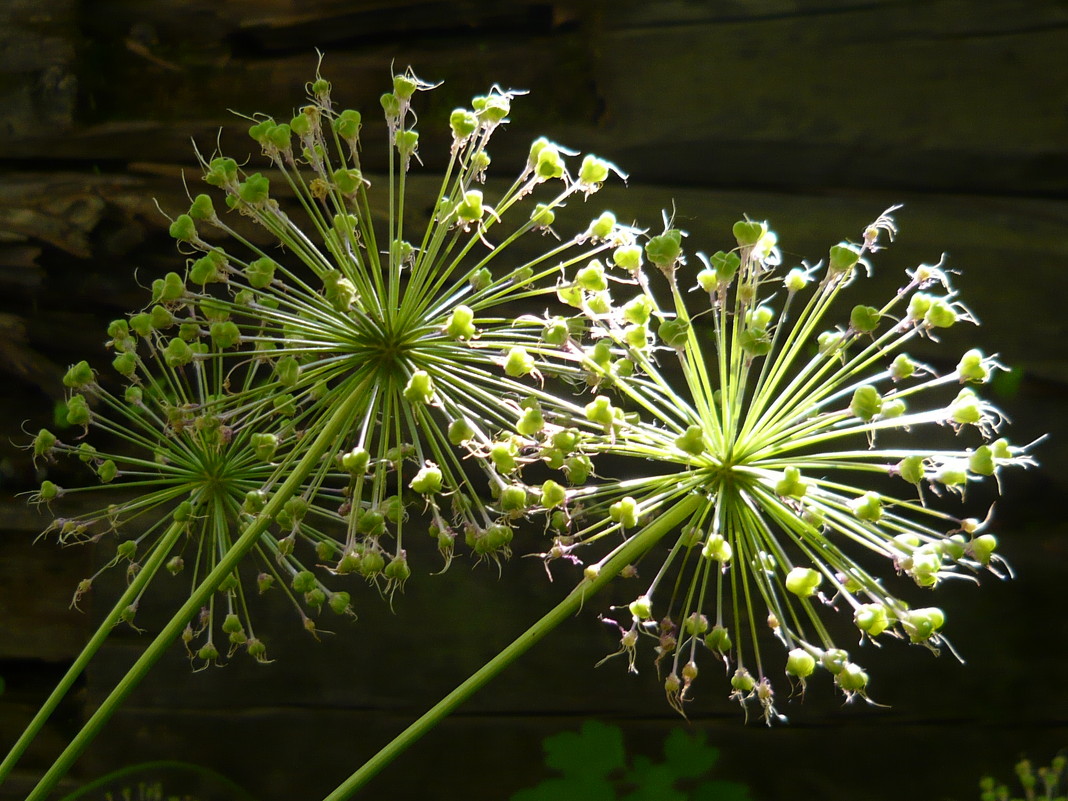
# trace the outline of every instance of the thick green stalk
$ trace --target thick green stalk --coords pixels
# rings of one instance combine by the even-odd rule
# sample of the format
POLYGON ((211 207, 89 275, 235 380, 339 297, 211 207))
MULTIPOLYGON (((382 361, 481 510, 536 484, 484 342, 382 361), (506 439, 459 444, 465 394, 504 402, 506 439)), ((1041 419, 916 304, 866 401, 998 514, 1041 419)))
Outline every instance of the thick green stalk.
POLYGON ((0 765, 0 781, 1 785, 82 672, 118 623, 124 610, 137 599, 142 591, 159 569, 177 539, 185 529, 185 524, 173 522, 125 591, 53 691, 36 714, 0 765))
POLYGON ((324 801, 346 801, 394 759, 450 714, 477 691, 566 619, 579 611, 585 601, 617 576, 620 571, 693 513, 702 501, 700 496, 689 494, 627 541, 600 569, 594 577, 587 576, 554 608, 378 752, 324 799, 324 801))
POLYGON ((151 643, 45 774, 25 801, 43 801, 89 743, 168 647, 178 638, 188 622, 195 616, 226 576, 232 573, 240 561, 256 542, 276 514, 281 511, 284 504, 295 493, 329 448, 344 431, 364 401, 364 392, 357 390, 348 395, 334 410, 320 432, 256 519, 248 527, 151 643))

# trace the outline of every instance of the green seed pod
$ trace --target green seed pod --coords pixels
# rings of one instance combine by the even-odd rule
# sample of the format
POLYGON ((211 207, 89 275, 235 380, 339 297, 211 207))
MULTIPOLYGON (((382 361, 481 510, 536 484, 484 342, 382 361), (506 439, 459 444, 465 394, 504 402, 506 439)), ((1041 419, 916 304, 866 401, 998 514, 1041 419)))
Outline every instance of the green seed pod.
POLYGON ((711 264, 716 273, 718 284, 725 286, 732 282, 741 264, 741 260, 739 254, 733 251, 730 252, 718 251, 709 259, 711 264))
POLYGON ((326 595, 325 591, 317 587, 303 594, 305 602, 309 607, 313 607, 316 611, 320 610, 326 599, 326 595))
POLYGON ((733 555, 733 551, 732 547, 722 535, 716 534, 708 536, 702 549, 702 556, 707 559, 715 560, 721 564, 726 565, 731 559, 733 555))
POLYGON ((605 268, 602 262, 598 259, 594 259, 589 262, 587 266, 579 270, 576 275, 575 283, 584 290, 590 292, 601 292, 607 290, 608 284, 605 268))
POLYGON ((235 613, 230 613, 226 615, 221 626, 223 632, 230 634, 241 632, 243 629, 239 616, 235 613))
POLYGON ((829 649, 822 654, 820 658, 820 664, 833 675, 839 675, 848 663, 849 654, 845 651, 841 649, 829 649))
POLYGON ((598 395, 590 402, 585 405, 584 410, 586 418, 591 422, 598 423, 608 428, 612 426, 615 420, 615 409, 607 396, 602 395, 598 395))
POLYGON ((360 557, 359 564, 359 573, 366 578, 372 578, 381 573, 386 564, 384 556, 380 550, 368 550, 360 557))
POLYGON ((957 366, 957 372, 962 382, 966 381, 974 383, 984 383, 989 380, 991 373, 990 367, 985 363, 983 353, 977 349, 969 349, 962 357, 957 366))
POLYGON ((500 473, 510 473, 516 469, 518 465, 516 458, 517 449, 514 443, 509 440, 494 442, 490 449, 489 456, 495 467, 500 473))
POLYGON ((118 474, 117 466, 113 460, 109 459, 101 463, 97 469, 97 474, 101 482, 106 484, 112 482, 118 474))
POLYGON ((845 333, 838 331, 826 331, 819 334, 817 338, 817 346, 818 352, 822 355, 827 355, 832 354, 840 349, 845 339, 845 333))
POLYGON ((851 662, 847 662, 835 676, 835 681, 843 691, 847 693, 862 692, 866 686, 869 680, 868 674, 862 670, 859 666, 851 662))
POLYGON ((206 662, 215 662, 219 657, 219 651, 211 642, 203 646, 198 650, 197 655, 198 658, 206 662))
POLYGON ((210 336, 213 344, 216 348, 223 349, 234 347, 240 343, 241 339, 240 331, 235 323, 231 321, 213 322, 210 328, 210 336))
POLYGON ((198 194, 192 203, 188 212, 188 216, 195 221, 212 220, 216 215, 211 197, 206 194, 198 194))
POLYGON ((542 139, 535 142, 531 150, 535 176, 542 181, 562 178, 564 171, 564 162, 558 147, 542 139), (539 141, 542 142, 542 146, 535 148, 539 141))
POLYGON ((860 253, 859 249, 852 245, 847 243, 841 243, 829 249, 829 257, 828 272, 832 275, 836 275, 845 273, 851 270, 859 263, 860 257, 860 253))
POLYGON ((501 490, 498 500, 499 507, 505 512, 521 512, 526 511, 528 505, 527 490, 522 484, 513 484, 505 487, 501 490))
POLYGON ((314 575, 311 571, 303 570, 294 575, 291 581, 291 586, 294 591, 300 593, 306 593, 316 588, 317 582, 314 575))
POLYGON ((637 501, 632 497, 628 496, 618 501, 611 504, 609 508, 610 519, 614 522, 619 523, 622 528, 633 528, 638 524, 639 512, 637 501))
POLYGON ((759 241, 768 231, 767 224, 763 223, 746 220, 742 220, 735 223, 732 227, 732 231, 739 246, 744 248, 756 245, 759 241))
POLYGON ((652 599, 648 596, 644 595, 639 597, 630 603, 628 608, 635 619, 639 621, 650 620, 652 617, 652 599))
POLYGON ((441 491, 443 482, 442 472, 439 467, 429 462, 425 466, 418 471, 411 481, 409 485, 412 490, 418 493, 426 495, 436 494, 441 491))
POLYGON ((911 484, 918 485, 922 482, 925 476, 924 461, 924 457, 917 455, 911 455, 901 460, 896 466, 897 473, 906 481, 911 484))
MULTIPOLYGON (((607 179, 610 168, 608 162, 592 155, 586 155, 581 163, 579 171, 579 182, 588 186, 596 187, 601 184, 607 179)), ((602 234, 601 239, 607 234, 602 234)))
POLYGON ((802 268, 796 267, 790 270, 784 279, 784 286, 789 294, 793 294, 804 289, 809 281, 808 274, 802 268))
POLYGON ((42 428, 34 439, 33 448, 35 457, 39 457, 50 456, 57 442, 56 436, 46 429, 42 428))
POLYGON ((408 157, 417 150, 419 134, 413 130, 403 130, 397 132, 394 138, 394 143, 399 153, 404 157, 408 157))
POLYGON ((476 433, 473 428, 466 420, 458 419, 453 421, 448 425, 447 435, 450 443, 457 446, 472 439, 476 433))
POLYGON ((682 238, 682 232, 676 229, 669 229, 662 234, 653 237, 645 244, 645 255, 652 263, 662 270, 667 271, 673 270, 676 263, 682 254, 681 242, 682 238))
POLYGON ((164 358, 167 365, 173 368, 183 366, 191 362, 193 358, 193 352, 189 345, 182 338, 173 338, 168 343, 163 352, 164 358))
POLYGON ((796 648, 791 650, 788 654, 785 671, 789 675, 802 679, 812 675, 815 670, 816 664, 816 660, 814 656, 804 649, 796 648))
POLYGON ((862 496, 854 500, 850 505, 854 513, 858 519, 871 522, 878 522, 882 516, 882 503, 880 494, 870 491, 862 496))
POLYGON ((895 358, 890 367, 890 373, 893 380, 898 381, 909 378, 915 373, 917 366, 915 362, 909 357, 903 353, 895 358))
POLYGON ((676 437, 674 442, 675 446, 686 453, 695 456, 701 455, 705 452, 707 445, 704 437, 704 433, 701 426, 695 424, 689 426, 684 433, 676 437))
POLYGON ((68 424, 74 426, 88 426, 91 417, 88 403, 83 395, 78 394, 73 396, 67 401, 66 408, 66 419, 68 424))
POLYGON ((733 689, 741 693, 751 693, 756 686, 756 681, 746 668, 740 666, 731 678, 731 685, 733 689))
POLYGON ((665 344, 678 350, 683 349, 687 344, 689 337, 690 327, 688 321, 679 319, 666 319, 661 322, 658 328, 658 336, 665 344))
POLYGON ((242 507, 243 511, 250 514, 258 514, 264 508, 266 501, 266 494, 261 490, 251 490, 246 493, 242 507))
POLYGON ((912 642, 917 643, 925 642, 937 634, 944 624, 945 620, 944 612, 940 608, 932 607, 905 611, 901 617, 902 626, 912 642))
POLYGON ((612 257, 614 265, 633 274, 637 274, 641 267, 642 263, 642 248, 637 245, 624 245, 616 248, 613 252, 612 257))
POLYGON ((854 614, 854 621, 858 628, 872 637, 876 637, 888 628, 890 622, 886 607, 880 603, 867 603, 857 608, 854 614))
POLYGON ((939 328, 948 328, 955 324, 959 319, 959 315, 949 302, 944 298, 935 298, 926 312, 924 316, 924 322, 928 327, 939 328))
POLYGON ((238 174, 238 167, 236 161, 229 157, 218 157, 210 161, 207 171, 204 176, 204 181, 210 185, 220 187, 225 187, 235 182, 238 174))
POLYGON ((143 405, 143 391, 140 387, 134 386, 128 386, 124 392, 124 398, 127 403, 134 405, 143 405))
POLYGON ((513 377, 521 377, 535 372, 536 368, 534 360, 523 347, 514 347, 509 350, 504 362, 504 370, 507 375, 513 377))
POLYGON ((245 276, 251 286, 258 289, 265 289, 273 282, 275 270, 278 266, 276 262, 268 257, 262 257, 250 263, 245 270, 245 276))
POLYGON ((262 204, 268 199, 269 193, 269 179, 258 172, 247 177, 245 181, 240 183, 237 188, 237 193, 239 198, 246 203, 252 205, 262 204))
POLYGON ((622 307, 622 316, 626 322, 636 325, 646 325, 650 319, 653 306, 652 300, 647 295, 643 294, 634 297, 622 307))
POLYGON ((94 460, 97 455, 97 449, 88 443, 84 442, 79 445, 78 451, 79 459, 84 463, 88 463, 94 460))
POLYGON ((267 144, 267 130, 274 124, 272 118, 267 118, 250 126, 248 130, 249 136, 262 145, 267 144))
POLYGON ((182 572, 184 568, 184 559, 179 556, 174 556, 166 562, 165 567, 168 572, 173 576, 175 576, 182 572))
POLYGON ((81 389, 93 384, 95 380, 94 374, 87 361, 83 360, 69 368, 63 379, 64 386, 74 389, 81 389))
POLYGON ((309 508, 309 504, 306 499, 299 497, 292 497, 284 503, 283 510, 295 523, 301 522, 305 516, 309 508))
POLYGON ((971 471, 975 474, 989 476, 994 474, 996 467, 994 459, 993 450, 989 445, 983 444, 970 454, 968 464, 971 471))
POLYGON ((351 597, 348 592, 341 591, 331 594, 329 598, 329 606, 334 613, 340 615, 352 615, 351 597))
POLYGON ((390 580, 399 584, 407 580, 411 576, 411 571, 403 552, 400 555, 392 559, 384 568, 384 575, 390 580))
POLYGON ((948 415, 951 421, 961 425, 969 424, 976 425, 981 424, 983 417, 983 413, 980 399, 976 395, 970 388, 964 387, 949 406, 948 415))
POLYGON ((466 140, 474 134, 478 128, 478 117, 472 112, 463 108, 456 108, 451 112, 449 120, 454 140, 458 142, 466 140))
POLYGON ((434 385, 431 377, 425 370, 417 370, 412 375, 408 381, 403 392, 404 398, 411 403, 429 403, 433 399, 434 393, 434 385))
POLYGON ((880 410, 880 417, 883 419, 892 419, 903 416, 907 410, 907 406, 905 401, 899 398, 884 400, 880 410))
POLYGON ((862 305, 857 305, 852 310, 850 317, 850 324, 853 329, 861 333, 869 334, 873 332, 878 328, 881 317, 879 310, 874 307, 862 305))
POLYGON ((545 423, 541 408, 534 407, 525 409, 517 422, 516 427, 517 432, 525 436, 532 437, 543 430, 545 423))
POLYGON ((120 543, 117 547, 116 552, 117 558, 132 561, 136 555, 137 547, 137 542, 134 540, 127 540, 120 543))
POLYGON ((882 397, 874 386, 866 384, 859 387, 854 391, 850 405, 850 411, 857 417, 864 421, 869 422, 880 413, 882 406, 882 397))
POLYGON ((579 454, 566 458, 564 465, 564 469, 566 473, 569 484, 573 485, 580 485, 585 484, 593 469, 592 462, 589 457, 584 454, 579 454))
POLYGON ((728 629, 720 624, 716 624, 704 638, 704 644, 712 650, 724 655, 731 650, 732 644, 729 634, 728 629))
POLYGON ((557 507, 561 507, 565 504, 567 496, 566 490, 563 486, 551 479, 549 479, 542 484, 540 496, 540 502, 542 507, 546 509, 552 509, 557 507))
POLYGON ((801 597, 811 596, 815 593, 822 581, 822 575, 816 570, 811 568, 795 567, 786 575, 785 584, 787 590, 801 597))
POLYGON ((972 556, 976 561, 985 566, 989 564, 993 553, 998 545, 997 538, 991 534, 983 534, 974 538, 967 546, 965 552, 972 556))
POLYGON ((348 141, 354 141, 358 135, 362 124, 362 116, 359 111, 352 109, 344 109, 332 123, 334 129, 341 138, 348 141))
POLYGON ((169 235, 176 240, 186 242, 195 242, 198 238, 196 228, 193 218, 188 214, 181 214, 173 221, 169 227, 169 235))
POLYGON ((44 480, 41 484, 38 493, 38 497, 41 501, 46 502, 53 500, 63 494, 63 490, 50 480, 44 480))
POLYGON ((291 356, 282 357, 274 366, 276 377, 281 385, 288 388, 294 387, 298 382, 300 374, 300 367, 295 357, 291 356))
POLYGON ((279 439, 275 434, 259 432, 251 435, 251 443, 257 458, 264 462, 270 462, 273 458, 277 450, 279 443, 279 439))
POLYGON ((471 223, 480 221, 484 215, 485 207, 483 204, 483 193, 478 190, 468 190, 464 195, 462 200, 458 202, 453 212, 458 218, 466 223, 471 223))
POLYGON ((795 467, 787 467, 784 472, 784 478, 777 483, 775 491, 779 496, 800 498, 806 494, 808 486, 806 482, 801 479, 799 469, 795 467))
POLYGON ((173 511, 172 516, 175 522, 182 523, 188 522, 192 518, 193 510, 192 503, 187 500, 180 503, 173 511))
POLYGON ((263 594, 272 588, 275 581, 274 577, 266 573, 260 573, 257 578, 257 586, 259 594, 263 594))

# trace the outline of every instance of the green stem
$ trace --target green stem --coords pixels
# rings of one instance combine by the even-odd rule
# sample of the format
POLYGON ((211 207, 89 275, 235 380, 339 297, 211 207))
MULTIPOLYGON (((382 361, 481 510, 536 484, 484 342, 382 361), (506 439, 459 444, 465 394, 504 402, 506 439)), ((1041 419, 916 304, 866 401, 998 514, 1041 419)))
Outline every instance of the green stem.
POLYGON ((4 781, 28 747, 36 737, 46 722, 72 687, 77 678, 86 667, 120 620, 125 609, 136 600, 157 572, 178 538, 185 529, 185 524, 174 522, 169 527, 161 540, 110 612, 84 647, 74 662, 31 721, 0 765, 0 785, 4 781))
POLYGON ((316 438, 253 523, 249 525, 180 609, 165 626, 44 775, 25 801, 43 801, 98 732, 174 640, 178 638, 186 625, 198 612, 223 580, 233 571, 244 556, 255 544, 274 516, 281 511, 284 504, 300 487, 308 474, 314 469, 325 452, 345 430, 363 402, 364 392, 354 391, 333 411, 316 438))
POLYGON ((347 801, 367 782, 398 756, 444 719, 482 687, 566 619, 579 611, 585 601, 612 580, 624 567, 646 551, 695 511, 703 500, 699 495, 688 495, 627 541, 600 569, 595 577, 586 577, 555 607, 378 752, 324 799, 324 801, 347 801))

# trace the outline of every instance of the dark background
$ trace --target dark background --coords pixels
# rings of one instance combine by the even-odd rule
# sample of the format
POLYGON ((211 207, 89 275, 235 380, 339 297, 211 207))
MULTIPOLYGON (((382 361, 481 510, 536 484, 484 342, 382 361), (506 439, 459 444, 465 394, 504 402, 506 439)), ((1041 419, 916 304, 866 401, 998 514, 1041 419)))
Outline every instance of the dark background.
MULTIPOLYGON (((947 254, 963 296, 985 326, 954 335, 946 354, 976 344, 1022 371, 1020 389, 998 400, 1012 418, 1014 443, 1050 435, 1037 451, 1042 469, 1008 475, 995 526, 1017 578, 940 588, 950 638, 968 664, 899 645, 862 653, 879 707, 842 704, 827 682, 813 682, 804 704, 784 703, 791 726, 744 725, 713 670, 702 675, 689 725, 722 749, 721 776, 751 783, 755 798, 974 799, 976 778, 990 769, 1006 777, 1022 752, 1043 761, 1068 743, 1065 592, 1066 398, 1065 298, 1068 280, 1068 4, 1062 0, 955 2, 951 0, 754 0, 750 2, 496 2, 9 0, 0 7, 0 672, 0 748, 6 749, 78 650, 110 596, 102 586, 82 614, 67 609, 74 586, 108 556, 33 539, 47 522, 16 496, 41 480, 20 443, 50 419, 65 365, 85 357, 103 366, 105 322, 144 303, 143 285, 182 264, 154 202, 172 215, 186 207, 182 171, 196 184, 191 138, 210 151, 221 125, 224 151, 239 158, 254 149, 230 109, 287 117, 300 102, 320 50, 337 99, 365 112, 365 167, 383 169, 377 96, 388 89, 391 63, 443 84, 419 106, 426 173, 442 163, 446 113, 492 85, 528 89, 492 149, 498 178, 518 169, 537 134, 609 158, 631 174, 629 188, 611 187, 590 202, 652 228, 672 205, 693 249, 729 247, 729 226, 744 214, 771 221, 789 258, 816 260, 894 203, 902 203, 899 242, 879 259, 876 285, 893 289, 905 268, 947 254)), ((233 777, 265 801, 316 799, 564 595, 574 576, 548 583, 538 560, 515 559, 502 572, 458 562, 445 576, 415 575, 392 615, 370 591, 355 593, 361 620, 316 644, 284 603, 265 601, 275 662, 267 668, 239 659, 224 669, 191 674, 180 648, 173 649, 75 769, 85 779, 132 762, 170 757, 209 765, 233 777)), ((593 717, 622 725, 633 751, 655 755, 669 728, 683 724, 665 705, 650 666, 635 679, 618 664, 592 667, 615 644, 595 618, 608 599, 565 625, 367 787, 366 798, 502 799, 542 778, 541 739, 593 717)), ((150 636, 122 628, 0 795, 17 800, 150 636)), ((150 628, 175 599, 157 597, 138 619, 150 628)))

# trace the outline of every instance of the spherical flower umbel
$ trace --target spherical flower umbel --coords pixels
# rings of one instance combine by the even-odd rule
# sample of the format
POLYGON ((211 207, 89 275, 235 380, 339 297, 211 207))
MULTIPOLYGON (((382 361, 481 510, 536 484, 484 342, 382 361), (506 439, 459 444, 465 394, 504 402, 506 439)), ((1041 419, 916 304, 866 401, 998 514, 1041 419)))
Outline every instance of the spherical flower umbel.
POLYGON ((694 275, 684 260, 681 232, 670 228, 648 240, 644 253, 666 279, 665 300, 652 275, 632 271, 634 297, 613 298, 610 314, 590 313, 587 303, 577 303, 591 346, 570 339, 559 354, 584 366, 599 395, 573 423, 581 431, 573 450, 594 459, 608 453, 633 457, 638 476, 575 487, 556 503, 557 543, 545 558, 577 556, 598 542, 607 551, 585 569, 595 572, 646 524, 696 496, 700 502, 667 543, 664 562, 654 564, 656 549, 637 564, 644 580, 621 625, 621 651, 633 655, 638 635, 652 642, 670 704, 681 712, 690 697, 702 651, 722 660, 733 674, 731 695, 745 704, 756 702, 769 721, 775 717, 772 666, 760 644, 767 629, 786 649, 785 673, 797 688, 824 671, 848 697, 867 697, 868 675, 832 637, 821 615, 836 611, 854 620, 860 640, 895 637, 936 650, 946 644, 943 612, 935 606, 909 604, 907 583, 930 589, 947 580, 998 568, 994 537, 981 525, 935 507, 942 496, 964 495, 968 485, 998 476, 1003 468, 1032 464, 1029 454, 1000 436, 1004 416, 978 392, 1001 364, 972 349, 945 375, 910 358, 904 349, 911 340, 934 338, 948 326, 974 322, 938 266, 909 271, 907 283, 885 303, 843 307, 840 292, 870 268, 868 258, 896 229, 888 211, 866 230, 860 242, 834 245, 825 263, 782 269, 774 235, 764 223, 743 220, 734 226, 736 248, 695 259, 704 267, 694 275))

